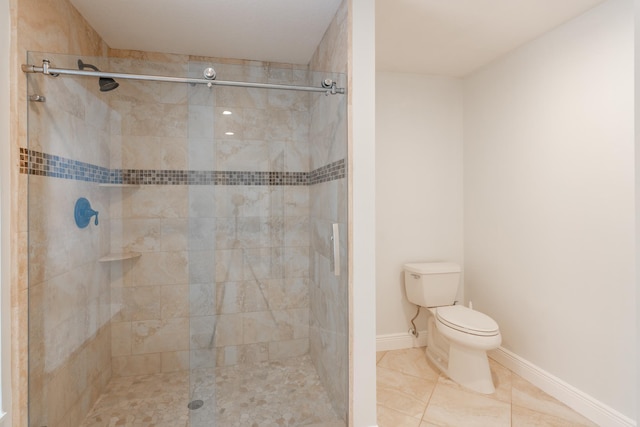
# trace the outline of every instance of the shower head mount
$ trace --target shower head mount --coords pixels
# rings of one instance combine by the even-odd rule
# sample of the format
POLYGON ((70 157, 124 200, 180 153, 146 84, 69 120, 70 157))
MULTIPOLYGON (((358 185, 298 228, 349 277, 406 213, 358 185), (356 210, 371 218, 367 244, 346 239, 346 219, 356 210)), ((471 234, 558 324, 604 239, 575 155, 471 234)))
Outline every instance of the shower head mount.
MULTIPOLYGON (((100 91, 105 92, 110 91, 117 88, 120 85, 114 79, 107 77, 99 77, 99 83, 100 91)), ((80 58, 78 61, 78 66, 79 70, 84 70, 82 69, 88 68, 97 72, 101 71, 97 67, 91 64, 85 64, 80 58)))

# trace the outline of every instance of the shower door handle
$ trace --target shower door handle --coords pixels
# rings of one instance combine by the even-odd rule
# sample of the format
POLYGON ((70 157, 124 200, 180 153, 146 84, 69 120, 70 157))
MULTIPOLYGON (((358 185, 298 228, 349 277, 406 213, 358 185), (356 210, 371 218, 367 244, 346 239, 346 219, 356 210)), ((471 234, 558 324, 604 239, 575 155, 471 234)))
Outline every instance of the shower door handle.
POLYGON ((339 227, 339 223, 332 223, 332 232, 333 230, 331 238, 333 245, 333 270, 335 276, 340 276, 340 272, 341 268, 340 263, 340 248, 339 227))

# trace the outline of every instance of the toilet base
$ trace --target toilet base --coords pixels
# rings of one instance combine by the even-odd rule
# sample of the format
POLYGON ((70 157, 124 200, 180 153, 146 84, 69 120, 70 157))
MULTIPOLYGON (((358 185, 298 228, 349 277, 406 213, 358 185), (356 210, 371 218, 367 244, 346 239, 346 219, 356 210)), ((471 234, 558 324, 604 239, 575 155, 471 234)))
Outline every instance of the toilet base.
POLYGON ((429 316, 426 356, 435 366, 452 380, 466 388, 484 394, 493 394, 495 390, 490 369, 486 349, 474 349, 460 345, 446 338, 437 330, 433 316, 429 316))
POLYGON ((495 392, 495 388, 493 383, 487 355, 485 350, 476 350, 460 346, 453 342, 450 342, 448 365, 447 374, 452 380, 470 389, 483 394, 491 394, 495 392))

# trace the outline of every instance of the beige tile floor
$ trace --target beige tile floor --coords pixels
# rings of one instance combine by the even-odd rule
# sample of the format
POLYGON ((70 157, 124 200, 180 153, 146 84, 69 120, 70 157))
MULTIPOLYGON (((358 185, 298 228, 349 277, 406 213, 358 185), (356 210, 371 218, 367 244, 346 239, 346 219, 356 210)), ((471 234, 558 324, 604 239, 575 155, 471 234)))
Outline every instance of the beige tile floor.
POLYGON ((423 348, 414 348, 377 353, 377 411, 378 427, 431 427, 435 426, 478 427, 508 426, 519 427, 547 426, 551 427, 578 426, 596 426, 596 425, 503 366, 490 359, 496 392, 490 395, 484 395, 465 389, 438 372, 427 360, 423 348))

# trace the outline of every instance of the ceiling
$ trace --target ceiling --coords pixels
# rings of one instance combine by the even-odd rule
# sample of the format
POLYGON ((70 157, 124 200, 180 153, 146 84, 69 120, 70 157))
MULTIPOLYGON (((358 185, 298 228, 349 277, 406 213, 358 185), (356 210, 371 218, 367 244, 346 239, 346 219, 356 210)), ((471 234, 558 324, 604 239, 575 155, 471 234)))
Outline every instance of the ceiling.
POLYGON ((604 0, 376 0, 376 69, 385 71, 406 72, 462 77, 510 51, 602 2, 604 0))
POLYGON ((87 0, 71 0, 72 3, 111 48, 197 55, 202 56, 246 59, 301 64, 308 64, 342 0, 111 0, 107 1, 87 0))
MULTIPOLYGON (((113 48, 303 64, 307 65, 342 0, 114 0, 108 1, 86 0, 70 0, 111 48, 113 48)), ((454 76, 463 76, 594 6, 604 0, 376 0, 376 66, 378 70, 454 76)))

